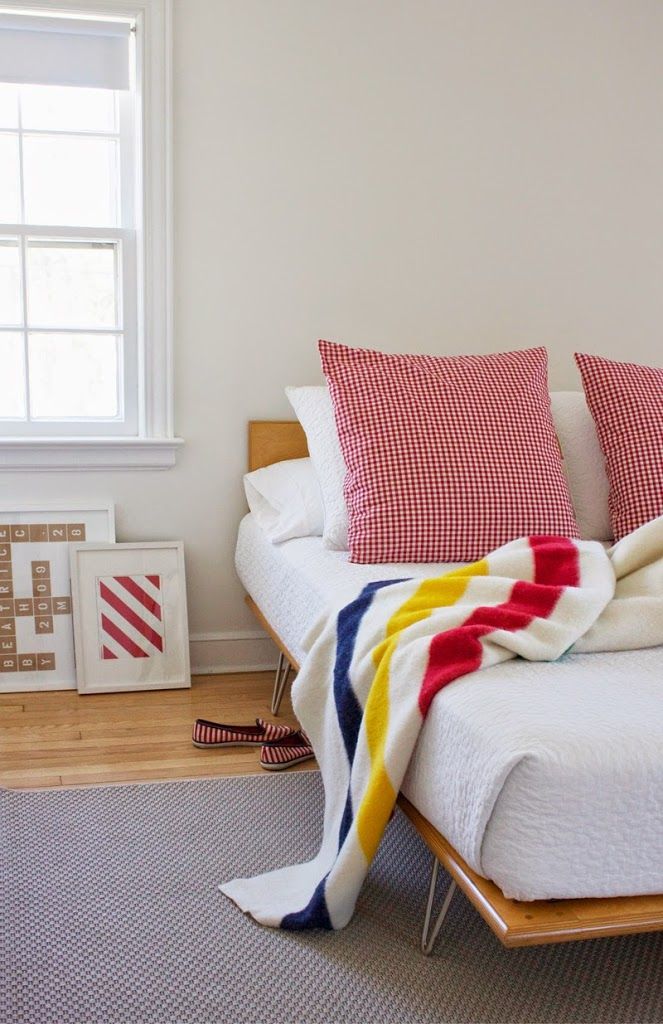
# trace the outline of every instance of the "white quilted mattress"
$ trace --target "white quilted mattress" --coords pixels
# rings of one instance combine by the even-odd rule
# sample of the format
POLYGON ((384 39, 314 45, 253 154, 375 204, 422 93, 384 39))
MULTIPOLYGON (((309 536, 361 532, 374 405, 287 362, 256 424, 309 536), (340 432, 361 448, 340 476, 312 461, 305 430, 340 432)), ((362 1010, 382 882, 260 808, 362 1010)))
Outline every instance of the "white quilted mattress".
MULTIPOLYGON (((555 664, 512 661, 459 680, 440 693, 431 707, 403 786, 403 792, 479 873, 494 880, 508 896, 522 900, 663 893, 663 647, 633 652, 568 656, 555 664)), ((441 565, 351 565, 345 553, 324 550, 320 538, 304 538, 273 546, 248 515, 241 524, 235 558, 239 578, 295 657, 303 661, 302 638, 316 619, 355 596, 370 580, 438 574, 441 565)))

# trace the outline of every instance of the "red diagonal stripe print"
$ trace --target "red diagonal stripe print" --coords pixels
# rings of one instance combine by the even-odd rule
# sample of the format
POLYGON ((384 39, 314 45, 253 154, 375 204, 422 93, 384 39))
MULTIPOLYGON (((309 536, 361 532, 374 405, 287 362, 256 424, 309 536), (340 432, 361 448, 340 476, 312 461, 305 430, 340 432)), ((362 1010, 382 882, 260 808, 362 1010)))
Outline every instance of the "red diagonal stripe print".
POLYGON ((134 657, 149 657, 149 655, 144 651, 105 615, 102 613, 101 617, 102 629, 130 654, 134 657))
POLYGON ((163 644, 161 636, 145 622, 126 604, 117 596, 100 580, 100 592, 101 598, 105 601, 120 615, 128 622, 142 635, 159 651, 163 652, 163 644))
MULTIPOLYGON (((161 609, 159 604, 141 587, 130 576, 117 576, 113 578, 120 584, 138 601, 159 620, 161 620, 161 609)), ((158 577, 146 577, 152 582, 159 579, 158 577)), ((158 582, 154 584, 158 589, 158 582)))
POLYGON ((117 655, 112 652, 109 648, 102 644, 102 656, 103 660, 117 659, 117 655))

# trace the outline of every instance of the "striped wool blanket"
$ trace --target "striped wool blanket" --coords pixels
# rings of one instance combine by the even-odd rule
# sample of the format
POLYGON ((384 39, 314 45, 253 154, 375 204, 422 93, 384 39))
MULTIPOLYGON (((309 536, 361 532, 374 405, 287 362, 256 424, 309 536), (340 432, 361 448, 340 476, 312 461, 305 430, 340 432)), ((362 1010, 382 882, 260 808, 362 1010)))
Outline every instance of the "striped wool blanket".
POLYGON ((340 928, 349 922, 361 886, 390 817, 424 719, 436 694, 455 679, 515 657, 538 661, 553 661, 570 649, 587 651, 627 649, 663 644, 663 516, 623 540, 607 553, 600 544, 545 536, 530 537, 507 544, 480 561, 434 578, 370 583, 357 598, 318 627, 293 692, 294 708, 316 751, 325 789, 324 833, 320 852, 312 861, 249 879, 237 879, 221 886, 221 891, 262 924, 289 929, 340 928))

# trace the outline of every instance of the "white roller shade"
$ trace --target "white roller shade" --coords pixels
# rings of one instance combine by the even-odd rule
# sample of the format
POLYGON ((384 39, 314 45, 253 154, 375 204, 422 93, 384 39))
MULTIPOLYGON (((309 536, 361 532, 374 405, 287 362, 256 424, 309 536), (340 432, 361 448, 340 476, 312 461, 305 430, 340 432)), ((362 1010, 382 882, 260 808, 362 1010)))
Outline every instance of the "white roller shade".
POLYGON ((66 85, 127 90, 129 86, 129 52, 130 22, 125 22, 4 14, 0 14, 0 81, 25 84, 66 85))

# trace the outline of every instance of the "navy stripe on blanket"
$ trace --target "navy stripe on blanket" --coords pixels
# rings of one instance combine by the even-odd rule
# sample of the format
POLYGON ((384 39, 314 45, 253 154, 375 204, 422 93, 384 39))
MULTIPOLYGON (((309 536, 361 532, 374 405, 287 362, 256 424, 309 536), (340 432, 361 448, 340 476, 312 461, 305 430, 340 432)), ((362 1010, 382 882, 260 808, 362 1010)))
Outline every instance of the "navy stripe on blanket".
MULTIPOLYGON (((363 618, 371 604, 376 592, 388 586, 404 582, 404 578, 387 581, 374 581, 364 587, 358 598, 343 608, 337 617, 337 641, 334 671, 334 694, 339 724, 350 766, 353 764, 363 712, 352 687, 350 677, 350 671, 357 635, 363 618)), ((338 846, 339 850, 345 841, 353 820, 351 793, 349 786, 339 832, 338 846)))
POLYGON ((349 762, 353 763, 363 712, 352 688, 350 677, 350 669, 357 636, 361 622, 369 607, 376 592, 382 588, 404 582, 403 579, 384 581, 375 581, 365 586, 360 595, 340 611, 337 620, 337 632, 336 653, 334 669, 334 695, 339 723, 349 762))
MULTIPOLYGON (((406 578, 384 581, 375 581, 365 586, 359 596, 340 611, 337 620, 337 634, 333 684, 338 720, 350 766, 353 764, 363 712, 351 685, 350 670, 357 635, 363 618, 371 604, 375 593, 382 588, 404 582, 406 578)), ((286 915, 281 922, 281 928, 288 930, 312 928, 332 929, 325 897, 326 875, 317 886, 309 902, 302 910, 286 915)), ((344 844, 353 819, 350 787, 339 831, 338 849, 344 844)))
POLYGON ((327 930, 333 930, 326 903, 325 894, 326 875, 317 886, 308 904, 300 911, 289 914, 282 919, 280 927, 286 930, 300 930, 306 928, 321 928, 327 930))

